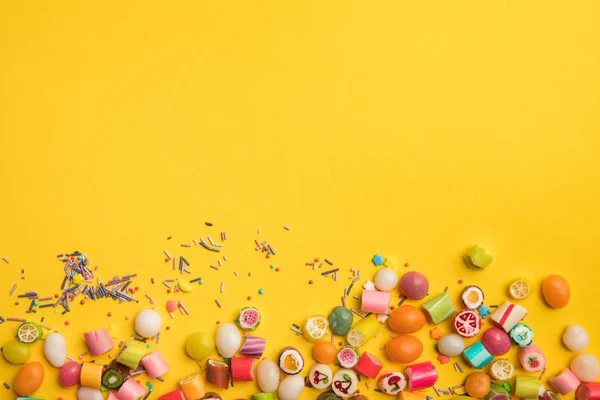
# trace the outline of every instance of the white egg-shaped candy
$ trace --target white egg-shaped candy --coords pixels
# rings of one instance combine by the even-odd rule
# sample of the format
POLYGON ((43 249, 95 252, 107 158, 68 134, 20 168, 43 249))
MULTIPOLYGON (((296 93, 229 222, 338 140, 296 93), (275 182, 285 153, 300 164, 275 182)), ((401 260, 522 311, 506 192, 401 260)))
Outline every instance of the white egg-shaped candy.
POLYGON ((86 387, 80 387, 77 393, 77 396, 78 400, 103 400, 102 392, 99 390, 94 389, 86 387))
POLYGON ((393 290, 396 286, 399 280, 398 276, 392 269, 388 268, 381 268, 377 273, 374 279, 374 283, 376 288, 381 291, 389 291, 393 290))
POLYGON ((283 379, 279 385, 278 394, 280 400, 295 400, 299 398, 302 391, 304 387, 304 380, 301 376, 297 375, 291 375, 283 379))
POLYGON ((593 355, 588 353, 584 353, 577 356, 572 360, 570 367, 571 371, 575 374, 580 381, 585 382, 591 382, 596 380, 599 374, 600 370, 600 366, 597 358, 593 355))
POLYGON ((465 345, 463 338, 457 334, 453 333, 449 333, 444 335, 439 339, 438 344, 438 351, 442 354, 451 357, 460 355, 464 351, 465 345))
POLYGON ((67 347, 66 342, 63 336, 59 333, 55 332, 47 336, 44 343, 44 353, 46 358, 50 364, 56 368, 59 368, 63 366, 67 357, 67 347))
POLYGON ((135 329, 137 333, 141 336, 145 338, 150 338, 156 336, 160 331, 162 320, 161 316, 153 309, 147 309, 138 313, 135 320, 135 329))
POLYGON ((241 335, 238 329, 234 324, 230 323, 225 323, 220 326, 217 330, 216 335, 216 346, 219 353, 222 357, 227 358, 232 358, 239 349, 241 345, 241 335))
POLYGON ((565 345, 569 350, 577 352, 581 351, 585 349, 589 343, 589 336, 586 330, 582 327, 578 325, 572 324, 566 327, 566 329, 563 335, 563 341, 565 345))
POLYGON ((268 393, 272 393, 276 391, 279 385, 280 375, 280 370, 278 366, 275 362, 265 359, 258 364, 256 372, 257 372, 257 378, 258 384, 262 392, 268 393))

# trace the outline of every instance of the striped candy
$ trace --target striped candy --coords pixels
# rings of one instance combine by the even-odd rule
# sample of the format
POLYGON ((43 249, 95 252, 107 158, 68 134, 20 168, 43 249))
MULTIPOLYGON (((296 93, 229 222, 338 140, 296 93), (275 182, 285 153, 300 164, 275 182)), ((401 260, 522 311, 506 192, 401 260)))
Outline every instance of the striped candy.
POLYGON ((266 340, 262 338, 251 335, 248 335, 245 342, 240 351, 241 354, 248 356, 252 358, 260 358, 262 355, 266 346, 266 340))

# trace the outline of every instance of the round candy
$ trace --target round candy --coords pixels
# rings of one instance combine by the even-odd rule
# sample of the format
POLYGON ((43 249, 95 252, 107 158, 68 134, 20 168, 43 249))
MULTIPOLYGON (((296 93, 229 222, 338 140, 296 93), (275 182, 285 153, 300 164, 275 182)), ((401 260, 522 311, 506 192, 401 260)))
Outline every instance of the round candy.
POLYGON ((332 364, 335 362, 338 350, 334 344, 328 341, 323 341, 315 344, 312 350, 313 358, 318 362, 324 364, 332 364))
POLYGON ((94 389, 87 387, 81 387, 78 389, 77 396, 78 400, 103 400, 103 396, 101 391, 96 389, 94 389))
POLYGON ((454 333, 444 334, 439 340, 438 343, 438 351, 442 354, 451 357, 460 355, 464 350, 465 346, 464 339, 460 336, 454 333))
POLYGON ((572 351, 578 352, 584 350, 587 346, 589 342, 589 336, 586 330, 582 327, 578 325, 570 324, 566 329, 563 335, 563 342, 568 349, 572 351))
POLYGON ((71 387, 79 384, 82 366, 78 363, 74 361, 69 361, 61 367, 59 377, 59 382, 61 386, 66 387, 71 387))
POLYGON ((500 356, 506 354, 510 350, 511 346, 511 341, 507 333, 503 330, 499 328, 494 328, 487 329, 482 336, 482 343, 491 355, 496 356, 500 356))
POLYGON ((400 291, 407 297, 411 299, 418 300, 422 299, 428 294, 429 288, 429 283, 427 278, 421 273, 416 271, 412 271, 404 274, 400 280, 400 291))
POLYGON ((258 384, 260 388, 263 392, 271 393, 276 391, 279 384, 280 374, 280 370, 277 364, 271 360, 263 359, 258 365, 256 371, 258 384))
POLYGON ((156 336, 160 331, 162 320, 161 316, 153 309, 147 309, 142 311, 136 316, 135 323, 135 329, 137 333, 141 336, 145 338, 150 338, 156 336))
POLYGON ((391 269, 386 267, 379 270, 375 276, 374 281, 375 287, 379 290, 384 291, 388 291, 393 290, 396 286, 398 282, 398 275, 391 269))
POLYGON ((66 342, 63 336, 59 332, 54 332, 47 336, 44 342, 44 353, 46 358, 49 362, 52 365, 56 368, 59 368, 63 366, 67 357, 67 347, 66 342))
POLYGON ((315 388, 319 390, 327 389, 332 383, 332 378, 333 374, 331 369, 328 365, 322 364, 317 363, 311 368, 308 377, 309 383, 315 388))
POLYGON ((532 329, 528 325, 521 323, 516 324, 511 330, 509 334, 511 339, 513 343, 520 347, 524 347, 528 346, 532 343, 534 335, 532 329))
POLYGON ((208 333, 204 332, 197 332, 188 337, 186 341, 186 351, 189 356, 193 359, 199 361, 205 359, 215 347, 215 343, 212 337, 208 333))
POLYGON ((304 387, 304 379, 299 375, 291 375, 282 380, 279 386, 278 395, 280 400, 295 400, 299 398, 302 391, 304 387))
POLYGON ((423 344, 417 337, 409 335, 400 335, 390 340, 386 346, 386 355, 393 361, 404 363, 409 363, 414 361, 420 357, 423 351, 423 344))
POLYGON ((597 358, 593 355, 588 353, 584 353, 577 356, 571 361, 570 369, 581 382, 590 382, 596 380, 599 374, 600 366, 597 358))
POLYGON ((29 346, 21 342, 15 340, 7 343, 2 347, 2 353, 4 357, 9 363, 17 365, 19 364, 23 364, 28 361, 31 355, 31 351, 29 346))
POLYGON ((472 285, 466 287, 461 294, 461 298, 463 302, 468 309, 475 310, 479 308, 483 303, 484 298, 484 294, 482 290, 477 286, 472 285))
POLYGON ((407 382, 406 377, 402 373, 398 372, 389 372, 381 375, 377 382, 378 387, 383 393, 387 394, 396 395, 406 388, 407 382))
POLYGON ((333 376, 332 387, 334 393, 343 398, 349 397, 355 393, 357 389, 358 383, 358 377, 356 373, 351 369, 346 369, 342 368, 335 372, 333 376))
POLYGON ((31 362, 24 365, 18 373, 15 380, 14 387, 14 391, 21 396, 28 396, 34 393, 41 385, 44 378, 44 367, 38 362, 31 362))
POLYGON ((217 330, 216 335, 216 346, 218 351, 222 356, 226 358, 232 358, 239 349, 241 345, 241 335, 237 327, 233 324, 229 323, 221 324, 217 330))
POLYGON ((468 377, 465 383, 465 389, 469 396, 480 399, 486 396, 490 392, 491 384, 491 380, 488 374, 481 372, 472 372, 468 377))
POLYGON ((342 336, 346 335, 352 324, 353 320, 353 315, 351 311, 345 307, 341 306, 336 306, 331 312, 328 317, 329 326, 334 335, 342 336))
POLYGON ((553 308, 564 308, 568 303, 570 299, 570 287, 566 279, 561 276, 555 275, 551 275, 544 279, 542 286, 542 290, 544 298, 549 306, 553 308))
POLYGON ((478 313, 472 310, 463 310, 455 315, 453 322, 453 326, 456 332, 460 335, 466 338, 470 338, 478 335, 481 330, 482 320, 478 313))
POLYGON ((406 334, 414 333, 423 328, 426 323, 426 318, 424 313, 419 309, 411 305, 406 304, 394 309, 387 320, 387 322, 390 328, 397 333, 406 334))

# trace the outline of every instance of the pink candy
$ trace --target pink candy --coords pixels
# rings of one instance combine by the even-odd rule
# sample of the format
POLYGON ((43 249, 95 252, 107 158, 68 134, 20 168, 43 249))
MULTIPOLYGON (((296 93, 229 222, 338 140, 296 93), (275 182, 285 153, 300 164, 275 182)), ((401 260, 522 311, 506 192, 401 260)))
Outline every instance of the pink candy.
POLYGON ((388 312, 389 302, 391 298, 391 292, 384 292, 373 290, 365 290, 362 292, 361 311, 363 312, 381 314, 385 314, 388 312))
POLYGON ((117 393, 117 398, 120 400, 138 400, 144 397, 146 393, 145 388, 141 386, 138 382, 131 378, 125 381, 117 393))
POLYGON ((163 375, 168 372, 169 368, 162 355, 159 351, 155 351, 147 355, 142 358, 141 361, 146 371, 150 377, 154 379, 159 377, 163 375))
POLYGON ((581 383, 579 380, 571 370, 567 368, 561 372, 558 376, 550 379, 549 382, 561 395, 566 395, 574 391, 578 388, 581 383))
POLYGON ((84 337, 86 341, 92 355, 97 356, 101 355, 111 350, 115 346, 110 335, 106 329, 101 329, 95 331, 84 333, 84 337))

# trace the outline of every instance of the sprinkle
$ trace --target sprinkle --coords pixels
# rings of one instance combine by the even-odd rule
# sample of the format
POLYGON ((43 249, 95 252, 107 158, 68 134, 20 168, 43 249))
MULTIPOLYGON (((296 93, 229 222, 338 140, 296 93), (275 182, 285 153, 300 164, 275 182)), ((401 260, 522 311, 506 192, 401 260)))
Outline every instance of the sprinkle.
POLYGON ((194 245, 198 245, 198 243, 196 239, 192 239, 194 244, 194 245))
POLYGON ((208 235, 208 239, 212 246, 215 246, 215 244, 211 237, 209 236, 208 235))
POLYGON ((205 225, 210 227, 213 226, 213 223, 209 222, 205 222, 205 225))
POLYGON ((324 259, 325 262, 330 265, 333 265, 333 262, 327 259, 324 259))
POLYGON ((6 382, 3 383, 3 384, 6 389, 9 390, 11 388, 9 384, 6 382))
POLYGON ((307 262, 306 261, 305 266, 313 266, 316 264, 311 262, 307 262))
POLYGON ((463 370, 459 362, 456 362, 455 364, 458 370, 462 373, 463 373, 463 370))
POLYGON ((284 229, 289 231, 290 230, 289 226, 285 225, 284 224, 284 229))
POLYGON ((342 306, 345 307, 346 307, 346 303, 345 298, 343 295, 341 298, 342 306))
POLYGON ((167 259, 172 259, 172 257, 167 250, 164 250, 164 254, 169 258, 167 259))
POLYGON ((261 287, 258 292, 260 295, 264 294, 264 291, 261 287))
POLYGON ((155 302, 155 300, 154 300, 147 294, 144 295, 149 299, 152 304, 156 303, 155 302))
POLYGON ((194 283, 199 281, 203 278, 197 278, 190 280, 189 283, 194 283))
POLYGON ((151 283, 154 284, 155 283, 155 279, 153 278, 151 278, 151 283))
POLYGON ((362 318, 365 318, 365 315, 356 310, 357 309, 352 308, 351 311, 362 318))
POLYGON ((498 308, 498 305, 497 305, 493 304, 495 305, 490 305, 489 308, 498 308))
POLYGON ((221 286, 220 292, 223 293, 224 291, 224 281, 222 281, 221 286))
POLYGON ((177 268, 176 262, 176 258, 173 258, 173 270, 176 270, 177 268))
POLYGON ((215 245, 213 246, 217 247, 221 247, 224 245, 220 243, 215 243, 215 245))
POLYGON ((381 346, 380 349, 381 350, 385 349, 386 345, 387 344, 385 344, 381 346))
POLYGON ((218 262, 219 266, 222 266, 223 264, 221 260, 219 258, 218 262))
POLYGON ((213 265, 210 265, 210 267, 216 270, 219 270, 219 268, 213 265))
POLYGON ((542 380, 546 372, 546 368, 544 368, 541 373, 538 379, 538 380, 542 380))
POLYGON ((444 290, 444 292, 447 292, 449 288, 448 287, 447 285, 444 290))
POLYGON ((361 299, 359 297, 355 295, 356 296, 353 296, 354 299, 359 300, 361 299))
POLYGON ((298 329, 300 328, 300 326, 294 323, 294 324, 291 325, 298 329))
POLYGON ((164 281, 162 282, 164 286, 165 285, 167 288, 171 289, 173 287, 164 281))
POLYGON ((308 283, 312 285, 314 283, 313 280, 309 280, 309 282, 308 283))
POLYGON ((340 268, 336 268, 334 269, 322 272, 321 275, 324 276, 328 275, 332 273, 334 273, 340 270, 338 269, 340 268))
POLYGON ((219 299, 215 299, 215 302, 220 309, 221 307, 221 305, 219 301, 217 300, 219 299))
POLYGON ((185 313, 188 315, 190 314, 188 310, 185 306, 181 301, 178 301, 178 303, 185 313))
POLYGON ((180 260, 188 266, 190 266, 190 264, 185 257, 180 257, 180 260))
POLYGON ((370 387, 368 383, 365 383, 366 388, 369 389, 370 389, 370 387))
POLYGON ((17 287, 17 284, 14 284, 9 294, 9 295, 13 295, 13 294, 17 287))
POLYGON ((406 295, 405 297, 404 295, 398 304, 398 306, 401 306, 407 299, 406 295))
POLYGON ((228 260, 226 256, 223 256, 223 260, 225 261, 229 261, 228 260))
POLYGON ((189 244, 181 244, 181 247, 191 247, 191 245, 189 244))
POLYGON ((25 319, 17 318, 7 318, 6 321, 19 322, 26 322, 26 320, 25 319))
POLYGON ((170 240, 172 237, 173 236, 169 236, 168 235, 167 240, 170 240))
POLYGON ((409 263, 405 263, 404 266, 404 267, 408 267, 411 265, 409 263))
POLYGON ((436 387, 434 384, 433 388, 438 397, 441 397, 440 392, 436 387))
POLYGON ((301 335, 303 333, 300 330, 294 327, 289 328, 297 334, 297 335, 301 335))
POLYGON ((225 232, 221 232, 221 240, 224 241, 226 240, 226 234, 225 232))
POLYGON ((9 261, 6 257, 2 257, 2 260, 6 262, 8 265, 9 261))
POLYGON ((237 276, 238 276, 238 272, 234 271, 234 275, 237 276))

